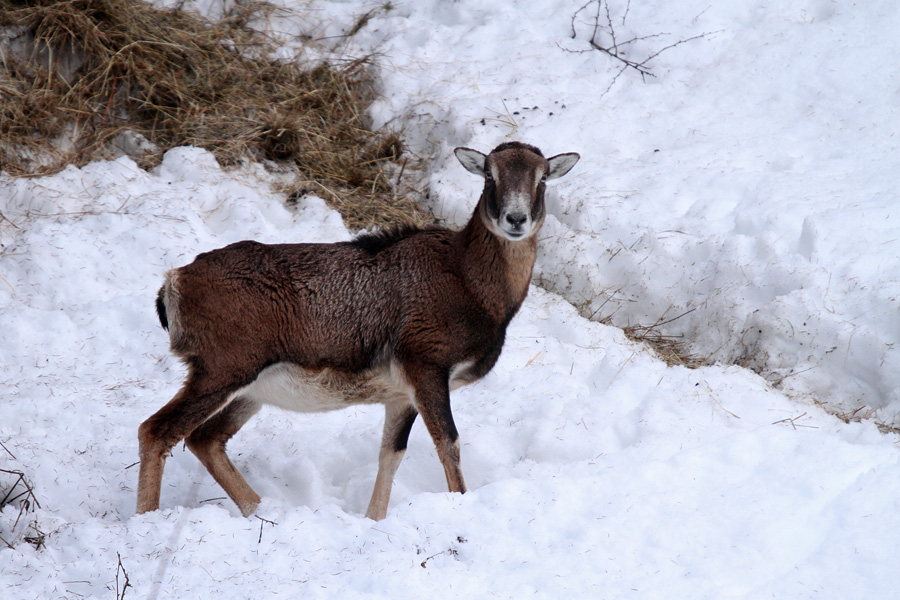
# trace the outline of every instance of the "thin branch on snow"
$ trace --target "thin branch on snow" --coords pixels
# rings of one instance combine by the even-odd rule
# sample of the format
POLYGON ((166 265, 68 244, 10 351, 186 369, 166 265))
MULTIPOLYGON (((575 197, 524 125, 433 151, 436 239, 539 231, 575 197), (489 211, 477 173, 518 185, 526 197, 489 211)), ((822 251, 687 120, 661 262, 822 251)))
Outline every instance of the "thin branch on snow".
POLYGON ((129 581, 129 577, 124 567, 120 554, 117 551, 118 563, 115 577, 116 585, 116 600, 124 600, 125 592, 127 588, 132 587, 129 581), (119 575, 120 571, 124 577, 123 585, 120 593, 119 582, 119 575))
POLYGON ((0 212, 0 222, 5 221, 7 222, 11 225, 16 229, 20 229, 16 224, 0 212))
POLYGON ((450 549, 436 553, 428 557, 419 564, 423 569, 427 567, 427 562, 432 559, 438 556, 445 555, 449 555, 454 557, 458 556, 458 551, 454 549, 450 548, 450 549))
POLYGON ((795 417, 791 417, 779 420, 772 423, 773 425, 778 424, 782 424, 789 423, 795 431, 798 427, 813 428, 819 428, 811 425, 798 424, 797 421, 803 418, 808 416, 807 412, 803 412, 803 413, 795 417))
POLYGON ((31 502, 39 508, 41 507, 35 495, 32 487, 26 478, 24 472, 13 470, 0 469, 0 472, 15 475, 17 479, 3 497, 0 501, 0 508, 12 503, 20 498, 24 498, 23 506, 27 511, 31 506, 31 502), (16 492, 20 485, 25 489, 20 491, 15 495, 12 494, 16 492))
POLYGON ((16 456, 1 442, 0 443, 0 447, 5 451, 15 460, 17 460, 16 456))
POLYGON ((263 526, 267 523, 273 526, 277 525, 277 523, 273 521, 264 518, 254 514, 254 517, 260 520, 260 529, 259 533, 258 544, 261 543, 263 531, 263 526))
MULTIPOLYGON (((577 20, 578 15, 593 5, 594 12, 588 24, 591 29, 588 42, 590 49, 575 50, 559 47, 567 52, 580 53, 598 51, 622 63, 622 67, 617 72, 609 85, 602 95, 606 95, 625 70, 632 69, 638 72, 645 81, 647 77, 657 77, 649 65, 650 61, 666 51, 688 42, 705 38, 719 31, 706 32, 676 41, 652 52, 643 59, 634 59, 627 56, 628 47, 637 42, 670 35, 666 33, 659 33, 642 36, 636 36, 624 41, 619 41, 608 0, 589 0, 574 13, 571 19, 571 39, 578 38, 577 20)), ((621 20, 623 27, 630 10, 630 0, 629 0, 621 20)))

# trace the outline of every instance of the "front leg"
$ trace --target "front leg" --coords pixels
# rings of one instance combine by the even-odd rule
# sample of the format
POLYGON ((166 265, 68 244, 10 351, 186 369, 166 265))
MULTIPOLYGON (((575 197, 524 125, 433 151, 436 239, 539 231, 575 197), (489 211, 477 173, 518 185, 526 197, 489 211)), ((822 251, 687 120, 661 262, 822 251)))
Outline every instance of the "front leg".
POLYGON ((459 437, 451 412, 449 392, 449 370, 438 367, 418 366, 407 369, 407 376, 414 389, 415 395, 415 405, 435 444, 438 456, 444 468, 449 491, 465 493, 466 488, 460 465, 460 450, 459 437))
POLYGON ((393 480, 406 449, 410 431, 417 415, 416 409, 408 403, 408 398, 403 400, 391 402, 385 405, 385 419, 383 436, 379 456, 379 464, 373 493, 365 516, 377 521, 386 517, 393 480))

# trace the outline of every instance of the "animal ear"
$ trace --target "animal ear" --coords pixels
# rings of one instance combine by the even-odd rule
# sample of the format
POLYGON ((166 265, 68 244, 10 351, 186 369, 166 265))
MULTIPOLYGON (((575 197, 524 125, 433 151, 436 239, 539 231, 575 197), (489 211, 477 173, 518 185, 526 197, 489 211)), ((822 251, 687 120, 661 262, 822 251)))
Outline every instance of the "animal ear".
POLYGON ((456 156, 465 169, 474 174, 484 177, 486 176, 486 156, 479 151, 463 147, 459 147, 454 150, 456 156))
POLYGON ((564 153, 548 158, 549 168, 545 178, 549 180, 561 177, 569 172, 580 159, 580 155, 576 153, 564 153))

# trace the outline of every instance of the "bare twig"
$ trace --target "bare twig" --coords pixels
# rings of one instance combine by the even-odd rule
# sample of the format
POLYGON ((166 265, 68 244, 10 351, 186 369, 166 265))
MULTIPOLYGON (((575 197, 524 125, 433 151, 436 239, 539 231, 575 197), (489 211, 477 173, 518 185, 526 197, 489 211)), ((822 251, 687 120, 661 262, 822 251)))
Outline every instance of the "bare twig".
MULTIPOLYGON (((574 13, 571 20, 571 38, 578 38, 577 17, 593 5, 592 22, 587 22, 590 32, 588 39, 589 49, 581 50, 563 49, 569 52, 581 53, 596 50, 620 62, 623 66, 617 71, 609 85, 601 95, 606 95, 625 70, 631 69, 639 73, 643 79, 656 76, 649 65, 651 61, 665 51, 691 41, 705 38, 718 32, 706 32, 676 41, 652 52, 643 59, 635 59, 627 56, 626 52, 629 47, 637 42, 670 35, 666 33, 659 33, 642 36, 636 36, 624 41, 619 40, 608 0, 589 0, 574 13)), ((621 21, 623 27, 630 11, 630 0, 626 5, 621 21)))
POLYGON ((31 507, 31 502, 40 509, 40 505, 36 498, 32 487, 22 471, 0 469, 0 472, 16 476, 16 480, 0 501, 0 509, 9 504, 21 498, 25 498, 23 505, 27 510, 31 507), (13 495, 20 485, 26 489, 13 495))
POLYGON ((665 313, 653 324, 649 326, 635 326, 633 330, 649 330, 660 327, 673 322, 695 311, 696 307, 688 310, 680 314, 675 317, 668 319, 664 321, 661 320, 665 313))
POLYGON ((40 550, 44 547, 47 534, 40 530, 36 520, 27 526, 35 532, 33 535, 27 535, 23 538, 25 542, 31 544, 36 550, 40 550))
POLYGON ((650 61, 665 51, 671 49, 688 42, 702 39, 720 32, 722 30, 716 30, 718 31, 706 32, 687 38, 682 39, 678 41, 668 45, 653 53, 640 63, 640 66, 644 66, 650 61))
POLYGON ((260 529, 259 533, 258 544, 261 543, 263 530, 263 526, 267 523, 273 526, 277 525, 277 523, 273 521, 264 518, 254 514, 254 517, 260 520, 260 529))
POLYGON ((7 222, 11 225, 16 229, 20 229, 17 225, 8 218, 1 212, 0 213, 0 222, 5 221, 7 222))
POLYGON ((458 551, 452 548, 451 548, 444 551, 436 553, 428 557, 419 564, 423 569, 426 568, 426 563, 430 560, 438 556, 445 555, 455 556, 454 557, 458 556, 458 551))
POLYGON ((1 442, 0 443, 0 447, 2 447, 4 451, 5 451, 15 460, 17 460, 16 456, 1 442))
POLYGON ((116 581, 116 600, 124 600, 126 589, 132 587, 129 581, 129 577, 122 563, 120 554, 117 551, 118 562, 115 579, 116 581), (119 575, 120 571, 124 577, 124 581, 120 592, 119 581, 119 575))
POLYGON ((813 428, 818 428, 811 425, 798 425, 797 421, 807 416, 807 412, 803 412, 803 413, 795 417, 791 417, 783 419, 773 422, 773 425, 778 424, 789 423, 795 431, 798 427, 813 428))

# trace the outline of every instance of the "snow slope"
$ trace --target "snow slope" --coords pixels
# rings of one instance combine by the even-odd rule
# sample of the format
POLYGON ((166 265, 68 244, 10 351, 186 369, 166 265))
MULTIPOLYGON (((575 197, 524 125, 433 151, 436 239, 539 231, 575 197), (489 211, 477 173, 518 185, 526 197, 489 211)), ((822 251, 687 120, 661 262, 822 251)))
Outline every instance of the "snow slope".
MULTIPOLYGON (((264 409, 229 446, 233 460, 264 498, 258 518, 243 519, 191 454, 179 446, 166 464, 161 512, 134 516, 137 426, 175 393, 183 375, 152 310, 162 273, 201 252, 246 237, 266 242, 348 240, 338 215, 312 197, 291 213, 269 188, 274 176, 254 167, 225 172, 201 149, 177 148, 150 174, 124 158, 33 180, 0 179, 0 325, 0 444, 0 468, 25 472, 41 507, 27 514, 14 502, 0 516, 0 589, 5 599, 119 597, 128 574, 127 597, 236 599, 276 596, 330 598, 498 597, 503 598, 891 598, 900 582, 893 560, 900 549, 900 460, 895 437, 880 434, 872 422, 844 424, 808 400, 879 408, 885 418, 896 413, 896 206, 897 7, 885 1, 845 9, 833 2, 787 2, 765 9, 744 1, 718 7, 696 2, 611 5, 617 24, 630 6, 618 37, 672 32, 666 44, 707 31, 719 32, 660 53, 647 84, 627 71, 607 90, 616 65, 598 52, 570 53, 586 43, 569 37, 570 17, 583 2, 452 3, 423 0, 373 18, 356 43, 384 52, 383 99, 372 109, 375 120, 404 122, 415 151, 432 157, 431 206, 452 223, 461 223, 473 206, 479 183, 449 157, 455 144, 487 150, 508 137, 534 142, 548 153, 579 151, 583 161, 553 189, 537 275, 556 294, 535 287, 510 329, 505 352, 488 378, 453 393, 469 494, 449 495, 428 433, 417 423, 396 481, 388 518, 376 524, 362 517, 374 481, 382 415, 376 406, 311 416, 264 409), (612 296, 601 311, 617 322, 648 322, 698 307, 670 325, 722 359, 743 358, 771 378, 783 377, 787 395, 748 369, 722 364, 693 371, 667 367, 616 329, 582 318, 612 296), (40 551, 24 540, 46 534, 40 551)), ((310 2, 314 17, 271 23, 287 33, 301 27, 320 35, 337 32, 370 4, 310 2)), ((0 490, 16 479, 0 472, 0 490)))

